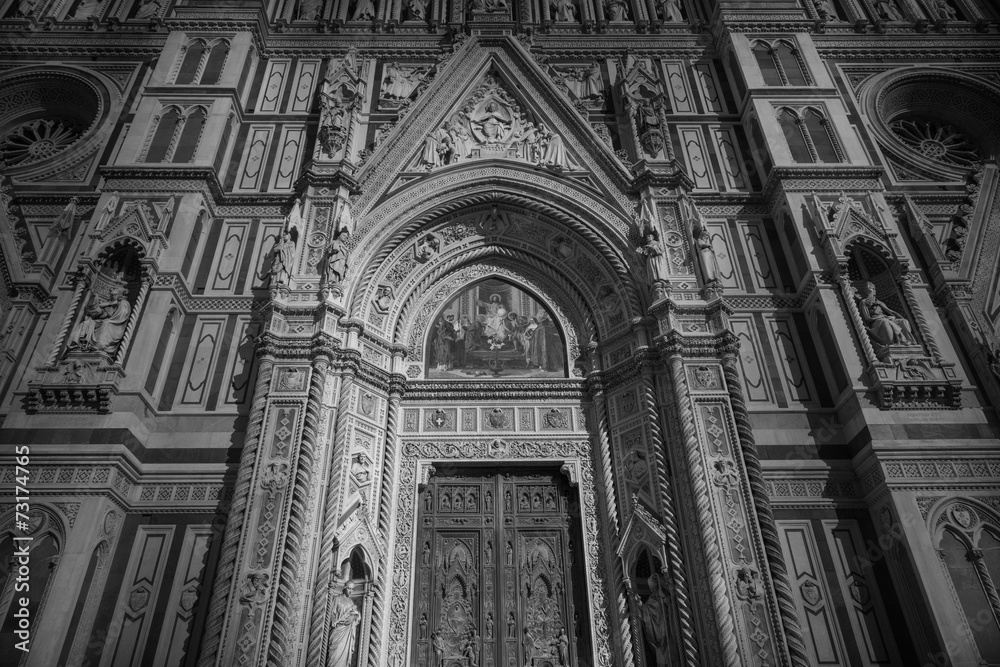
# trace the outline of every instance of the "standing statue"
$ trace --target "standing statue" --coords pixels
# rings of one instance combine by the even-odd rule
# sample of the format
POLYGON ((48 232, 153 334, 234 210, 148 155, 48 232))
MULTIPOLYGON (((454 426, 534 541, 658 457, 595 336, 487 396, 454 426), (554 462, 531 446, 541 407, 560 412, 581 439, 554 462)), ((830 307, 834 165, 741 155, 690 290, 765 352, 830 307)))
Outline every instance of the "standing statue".
POLYGON ((814 0, 814 5, 821 19, 826 20, 839 20, 839 16, 835 8, 830 0, 814 0))
POLYGON ((646 258, 651 281, 667 280, 666 272, 664 267, 663 252, 660 242, 660 235, 652 218, 647 215, 643 215, 640 225, 641 244, 637 251, 646 258))
POLYGON ((884 19, 896 21, 905 21, 906 19, 894 0, 879 0, 877 7, 880 17, 884 19))
POLYGON ((543 147, 543 155, 541 160, 541 164, 557 171, 570 168, 571 166, 568 153, 561 137, 553 132, 543 124, 539 124, 539 131, 543 147))
POLYGON ((717 260, 710 233, 699 216, 694 219, 692 229, 693 239, 699 255, 702 277, 706 284, 719 280, 719 269, 717 260))
POLYGON ((101 210, 100 217, 94 231, 102 231, 113 218, 117 209, 120 197, 117 192, 114 192, 106 202, 104 206, 101 210))
POLYGON ((681 0, 661 0, 658 4, 658 9, 661 19, 666 22, 683 22, 684 18, 681 7, 681 0))
POLYGON ((102 0, 82 0, 76 8, 72 16, 67 17, 73 20, 85 20, 91 16, 96 15, 99 9, 102 0))
POLYGON ((933 12, 936 15, 935 18, 943 20, 957 20, 958 18, 956 9, 950 4, 948 0, 932 0, 933 12))
POLYGON ((345 276, 347 265, 347 250, 344 243, 339 235, 334 237, 326 252, 326 263, 325 261, 323 280, 324 284, 332 286, 341 284, 345 276))
POLYGON ((375 6, 373 0, 358 0, 351 18, 352 21, 374 20, 376 13, 375 6))
POLYGON ((628 7, 625 0, 607 0, 606 9, 611 22, 625 22, 629 20, 628 11, 628 7))
POLYGON ((137 19, 151 18, 159 15, 161 7, 160 0, 142 0, 137 6, 134 14, 132 18, 137 19))
POLYGON ((560 22, 577 22, 576 16, 577 8, 574 0, 553 0, 550 4, 550 10, 555 14, 555 21, 560 22))
POLYGON ((322 6, 322 0, 301 0, 299 5, 297 18, 300 20, 318 20, 322 6))
POLYGON ((350 596, 353 592, 353 584, 349 581, 344 584, 342 594, 334 598, 330 612, 331 628, 329 638, 330 651, 327 663, 328 667, 352 667, 356 640, 356 629, 361 619, 361 615, 350 596))
POLYGON ((166 229, 174 210, 175 206, 175 197, 171 196, 165 203, 159 217, 157 225, 158 229, 162 230, 166 229))
POLYGON ((281 285, 288 286, 294 260, 295 242, 291 239, 291 235, 287 228, 281 232, 281 240, 274 246, 270 270, 271 284, 272 288, 281 285))
POLYGON ((859 310, 863 321, 873 342, 883 346, 896 344, 909 345, 915 344, 915 340, 912 334, 909 322, 902 315, 891 309, 883 302, 878 300, 875 285, 871 282, 866 282, 866 295, 859 301, 859 310))
POLYGON ((658 574, 652 574, 647 581, 651 590, 649 597, 644 601, 639 601, 645 640, 656 653, 656 665, 662 665, 670 664, 672 658, 670 654, 670 638, 668 616, 669 593, 662 588, 658 574))
POLYGON ((432 647, 434 654, 434 667, 443 667, 444 661, 444 653, 445 649, 444 640, 439 630, 431 634, 431 638, 432 647))

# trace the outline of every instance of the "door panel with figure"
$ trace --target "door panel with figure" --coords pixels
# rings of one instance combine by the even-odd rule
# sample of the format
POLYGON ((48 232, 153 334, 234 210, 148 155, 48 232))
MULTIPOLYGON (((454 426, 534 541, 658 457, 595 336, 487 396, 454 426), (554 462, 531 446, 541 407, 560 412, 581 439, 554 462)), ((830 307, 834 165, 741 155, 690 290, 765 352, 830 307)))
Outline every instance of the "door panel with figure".
POLYGON ((423 667, 565 667, 590 663, 585 582, 577 493, 559 472, 549 469, 511 469, 453 468, 432 478, 420 497, 413 641, 414 664, 423 667))

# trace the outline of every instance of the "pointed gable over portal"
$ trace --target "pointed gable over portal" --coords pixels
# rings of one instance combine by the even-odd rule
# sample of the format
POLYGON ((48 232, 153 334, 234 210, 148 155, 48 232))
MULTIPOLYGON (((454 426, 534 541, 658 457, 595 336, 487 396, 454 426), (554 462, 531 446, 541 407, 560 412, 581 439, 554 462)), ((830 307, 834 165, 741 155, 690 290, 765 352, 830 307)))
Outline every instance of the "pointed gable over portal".
POLYGON ((356 210, 367 213, 388 196, 395 196, 410 185, 441 171, 495 159, 527 170, 542 170, 552 177, 567 180, 595 199, 604 200, 628 219, 634 206, 628 197, 629 171, 516 39, 509 37, 477 37, 470 38, 446 62, 411 114, 404 116, 357 176, 361 190, 356 210))

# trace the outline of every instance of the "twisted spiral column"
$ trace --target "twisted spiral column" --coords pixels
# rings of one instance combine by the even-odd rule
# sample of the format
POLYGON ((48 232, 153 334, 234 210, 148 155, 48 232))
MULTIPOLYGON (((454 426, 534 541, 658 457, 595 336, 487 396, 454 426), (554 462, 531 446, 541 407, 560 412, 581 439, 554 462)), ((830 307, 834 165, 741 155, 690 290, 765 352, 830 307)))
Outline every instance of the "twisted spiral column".
POLYGON ((223 626, 231 592, 235 584, 234 578, 241 539, 250 497, 250 490, 266 407, 266 399, 273 372, 273 359, 265 358, 260 361, 254 390, 252 407, 243 447, 231 506, 223 537, 214 585, 203 636, 198 667, 211 667, 216 663, 222 638, 223 626))
POLYGON ((151 278, 144 278, 141 283, 140 289, 138 294, 121 340, 118 347, 117 353, 114 359, 114 364, 121 365, 124 361, 127 350, 133 334, 138 317, 151 286, 151 278))
MULTIPOLYGON (((790 586, 778 533, 768 495, 742 390, 735 351, 730 350, 723 357, 722 364, 743 459, 747 474, 761 539, 767 560, 767 568, 777 603, 779 616, 789 652, 790 664, 796 667, 809 667, 810 663, 790 586)), ((771 607, 771 597, 767 596, 768 606, 771 607)))
POLYGON ((940 348, 931 331, 930 325, 923 311, 917 303, 913 288, 905 275, 901 277, 900 282, 904 297, 917 322, 917 325, 931 355, 936 363, 942 363, 943 359, 940 348))
POLYGON ((687 464, 695 497, 696 514, 704 546, 712 600, 718 626, 724 665, 728 667, 739 667, 743 664, 740 658, 732 608, 730 602, 727 575, 723 567, 724 558, 715 530, 715 518, 712 510, 708 485, 708 474, 702 462, 701 453, 682 360, 679 352, 670 356, 671 377, 687 464))
MULTIPOLYGON (((402 390, 401 383, 396 383, 390 390, 387 418, 379 505, 378 534, 383 543, 388 543, 390 530, 393 523, 394 513, 392 505, 392 495, 395 487, 396 459, 396 441, 402 390)), ((368 647, 368 665, 380 665, 383 615, 385 603, 386 579, 385 575, 387 564, 383 564, 382 575, 372 582, 372 618, 368 647)))
POLYGON ((319 550, 319 561, 316 571, 306 662, 307 667, 324 667, 327 649, 329 632, 326 621, 331 601, 330 586, 333 571, 335 547, 335 537, 338 520, 343 471, 342 459, 347 446, 346 441, 347 424, 346 413, 355 372, 349 365, 342 376, 337 407, 335 432, 330 460, 327 492, 321 515, 321 538, 319 550))
POLYGON ((313 361, 300 442, 293 480, 290 506, 277 583, 277 593, 268 649, 268 664, 280 667, 285 661, 285 656, 295 629, 297 616, 301 613, 300 601, 294 596, 294 588, 298 576, 302 549, 307 547, 311 528, 309 498, 313 477, 313 471, 317 468, 316 447, 321 415, 321 405, 328 364, 328 360, 320 358, 313 361))
POLYGON ((968 551, 967 558, 974 566, 976 570, 987 597, 990 607, 995 619, 1000 620, 1000 596, 984 561, 984 555, 982 550, 977 549, 968 551))
POLYGON ((73 296, 65 317, 53 344, 53 346, 46 361, 46 365, 51 366, 55 365, 57 361, 64 342, 69 332, 74 316, 78 311, 78 307, 82 299, 88 281, 84 279, 78 279, 75 286, 73 296))
POLYGON ((684 563, 680 548, 680 541, 675 511, 665 447, 660 424, 660 416, 653 383, 652 370, 648 364, 644 364, 642 374, 643 397, 649 418, 652 449, 659 481, 663 525, 666 536, 666 550, 674 597, 676 604, 680 638, 685 664, 691 667, 699 666, 698 650, 687 586, 684 563))
POLYGON ((876 354, 868 336, 867 331, 862 318, 853 297, 854 293, 854 289, 851 285, 846 269, 843 269, 838 278, 839 284, 844 298, 845 304, 858 335, 862 348, 869 363, 874 363, 878 361, 876 354))
MULTIPOLYGON (((613 475, 610 436, 610 425, 607 415, 606 399, 600 385, 593 393, 593 401, 598 420, 598 439, 600 451, 600 461, 606 510, 608 520, 605 527, 607 543, 617 545, 620 538, 620 529, 613 475)), ((623 658, 629 663, 634 659, 633 637, 629 609, 629 599, 624 570, 620 559, 613 556, 610 550, 604 550, 605 560, 610 562, 615 584, 616 617, 623 658)))

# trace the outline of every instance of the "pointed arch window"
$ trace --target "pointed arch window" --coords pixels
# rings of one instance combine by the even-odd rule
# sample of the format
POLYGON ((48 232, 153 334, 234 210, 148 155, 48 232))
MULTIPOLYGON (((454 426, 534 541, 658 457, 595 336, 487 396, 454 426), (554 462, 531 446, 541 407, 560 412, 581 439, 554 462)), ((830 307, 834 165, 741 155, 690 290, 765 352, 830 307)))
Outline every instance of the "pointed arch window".
POLYGON ((216 40, 208 43, 201 39, 194 39, 184 46, 182 50, 182 57, 174 81, 175 85, 218 85, 223 69, 228 57, 230 46, 227 40, 216 40))
POLYGON ((1000 606, 996 582, 1000 581, 1000 527, 972 508, 961 504, 952 504, 947 510, 945 519, 937 536, 937 548, 943 566, 948 573, 960 608, 965 617, 981 658, 985 663, 994 664, 1000 662, 1000 606))
POLYGON ((754 43, 753 52, 766 86, 804 86, 813 85, 801 54, 795 45, 785 40, 780 40, 774 43, 760 40, 754 43))
POLYGON ((815 107, 806 107, 798 109, 783 106, 777 113, 777 118, 795 163, 840 163, 844 161, 844 155, 828 117, 820 110, 815 107))
POLYGON ((144 161, 152 163, 189 163, 194 161, 198 145, 202 136, 208 112, 204 107, 198 106, 183 110, 171 105, 154 121, 156 125, 150 138, 144 161))

